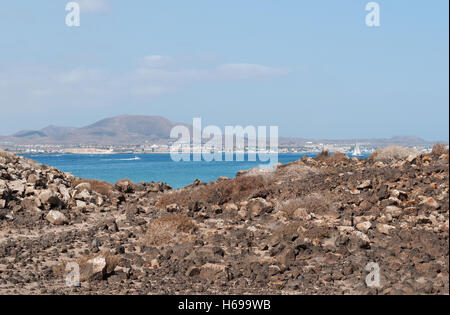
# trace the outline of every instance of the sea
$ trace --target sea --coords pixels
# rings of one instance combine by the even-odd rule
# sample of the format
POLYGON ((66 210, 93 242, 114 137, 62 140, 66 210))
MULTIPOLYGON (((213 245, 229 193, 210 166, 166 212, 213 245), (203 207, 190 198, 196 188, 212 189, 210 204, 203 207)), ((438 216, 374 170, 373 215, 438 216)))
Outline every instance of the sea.
MULTIPOLYGON (((247 157, 244 161, 215 161, 209 162, 205 161, 193 162, 195 161, 176 162, 172 160, 170 154, 110 154, 106 155, 66 154, 59 155, 53 154, 39 154, 37 155, 23 155, 24 157, 32 159, 43 164, 55 167, 65 172, 71 172, 74 176, 89 179, 96 179, 109 182, 114 183, 120 179, 127 178, 136 183, 141 182, 164 182, 176 189, 189 185, 197 179, 206 182, 216 181, 220 176, 233 178, 239 170, 249 170, 264 164, 259 161, 248 161, 247 157)), ((278 161, 284 164, 290 162, 295 161, 306 155, 314 157, 316 154, 278 154, 278 161)))

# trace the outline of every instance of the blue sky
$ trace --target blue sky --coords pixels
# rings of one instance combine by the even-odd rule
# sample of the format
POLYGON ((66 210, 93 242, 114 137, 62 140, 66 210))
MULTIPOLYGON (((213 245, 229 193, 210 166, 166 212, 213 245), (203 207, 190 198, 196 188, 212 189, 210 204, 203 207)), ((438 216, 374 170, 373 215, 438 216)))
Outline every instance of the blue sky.
POLYGON ((78 0, 81 7, 81 27, 66 27, 66 0, 48 0, 32 1, 2 1, 0 8, 0 102, 1 114, 0 135, 10 134, 20 129, 39 129, 49 125, 82 126, 106 117, 122 114, 162 115, 174 121, 191 122, 193 117, 202 117, 205 124, 226 125, 279 125, 280 135, 310 138, 379 138, 400 135, 417 135, 429 140, 448 140, 449 126, 449 25, 447 0, 410 0, 378 1, 381 9, 381 27, 371 29, 365 25, 365 6, 370 1, 350 0, 279 0, 190 0, 78 0))

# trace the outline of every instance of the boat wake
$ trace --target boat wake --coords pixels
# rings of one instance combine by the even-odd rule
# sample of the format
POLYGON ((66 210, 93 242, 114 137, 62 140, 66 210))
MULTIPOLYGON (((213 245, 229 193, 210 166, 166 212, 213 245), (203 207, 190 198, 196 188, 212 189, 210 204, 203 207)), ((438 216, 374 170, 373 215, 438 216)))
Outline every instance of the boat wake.
POLYGON ((129 161, 140 160, 142 159, 136 156, 132 158, 123 159, 119 159, 117 160, 124 161, 129 161))

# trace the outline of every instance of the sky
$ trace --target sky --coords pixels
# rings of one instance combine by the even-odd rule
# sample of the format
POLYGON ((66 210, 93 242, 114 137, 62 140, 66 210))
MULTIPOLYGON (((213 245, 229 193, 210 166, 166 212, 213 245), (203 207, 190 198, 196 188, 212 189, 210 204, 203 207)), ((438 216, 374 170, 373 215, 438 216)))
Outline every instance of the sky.
POLYGON ((192 123, 193 117, 201 117, 205 125, 277 125, 281 136, 336 139, 379 138, 414 135, 432 141, 449 140, 449 2, 445 0, 394 0, 376 1, 380 8, 380 27, 366 26, 366 1, 356 0, 134 0, 80 0, 80 27, 66 26, 66 0, 3 0, 0 5, 0 135, 8 135, 22 129, 40 129, 50 125, 81 127, 107 117, 124 114, 159 115, 174 121, 192 123))

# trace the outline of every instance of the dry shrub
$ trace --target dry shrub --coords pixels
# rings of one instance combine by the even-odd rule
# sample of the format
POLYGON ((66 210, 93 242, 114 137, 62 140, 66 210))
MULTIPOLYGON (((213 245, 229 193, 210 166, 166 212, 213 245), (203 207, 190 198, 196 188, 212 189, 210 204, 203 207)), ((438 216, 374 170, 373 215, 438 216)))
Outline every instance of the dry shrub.
POLYGON ((301 208, 305 209, 309 212, 317 214, 322 214, 330 212, 332 204, 324 195, 316 193, 310 195, 295 199, 289 200, 284 202, 280 205, 279 210, 283 212, 287 218, 292 219, 293 215, 296 210, 301 208))
POLYGON ((14 156, 12 153, 5 151, 1 148, 0 149, 0 157, 6 158, 10 158, 14 156))
POLYGON ((336 152, 329 158, 329 162, 332 163, 338 163, 347 162, 351 160, 347 155, 341 152, 336 152))
POLYGON ((409 156, 417 154, 417 151, 409 148, 398 146, 392 145, 394 146, 389 146, 385 148, 379 149, 370 156, 369 159, 375 161, 392 161, 403 160, 409 157, 409 156))
POLYGON ((277 240, 285 239, 289 240, 294 235, 301 235, 303 234, 302 230, 302 223, 298 221, 294 221, 296 222, 291 222, 286 225, 283 225, 279 228, 273 232, 272 237, 274 239, 279 239, 277 240))
POLYGON ((294 213, 297 209, 302 208, 302 203, 301 199, 297 198, 299 199, 294 199, 283 202, 278 209, 286 215, 284 216, 290 219, 292 218, 294 213))
POLYGON ((72 183, 72 187, 75 187, 81 183, 89 183, 91 186, 92 190, 98 193, 99 194, 110 197, 114 191, 115 190, 113 185, 107 182, 96 180, 90 180, 92 179, 86 180, 82 179, 78 179, 73 182, 72 183))
POLYGON ((230 180, 214 182, 192 189, 182 189, 162 196, 156 205, 163 208, 174 203, 182 207, 188 207, 189 203, 194 202, 198 202, 204 204, 217 204, 221 205, 230 202, 238 202, 249 198, 267 195, 270 188, 268 181, 264 176, 258 175, 260 176, 243 176, 230 180))
POLYGON ((151 222, 148 227, 145 239, 145 243, 148 245, 153 245, 158 246, 170 242, 175 242, 179 241, 183 239, 187 239, 187 234, 193 234, 197 229, 196 224, 189 218, 185 215, 181 214, 170 214, 170 215, 159 218, 151 222))
POLYGON ((330 156, 330 152, 328 150, 324 150, 314 158, 317 160, 325 160, 329 158, 330 156))
POLYGON ((438 143, 434 145, 431 153, 435 156, 440 156, 444 154, 449 154, 449 148, 444 144, 443 144, 438 143))
POLYGON ((292 163, 287 164, 281 167, 278 167, 276 171, 273 175, 274 178, 279 179, 285 180, 294 179, 298 180, 305 179, 320 172, 319 170, 306 165, 300 160, 299 161, 292 163))
POLYGON ((306 209, 311 212, 318 214, 327 213, 330 209, 330 201, 325 196, 321 194, 316 193, 301 198, 301 207, 306 209))

